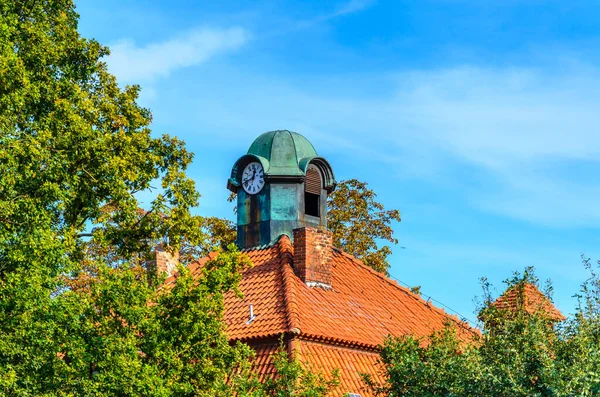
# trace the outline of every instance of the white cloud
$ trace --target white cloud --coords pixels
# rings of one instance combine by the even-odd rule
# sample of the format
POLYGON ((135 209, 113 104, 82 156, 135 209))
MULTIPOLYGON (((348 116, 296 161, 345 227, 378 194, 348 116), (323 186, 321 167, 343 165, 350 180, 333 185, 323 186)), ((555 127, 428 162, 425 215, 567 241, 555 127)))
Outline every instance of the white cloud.
MULTIPOLYGON (((471 199, 476 205, 485 210, 518 219, 522 219, 548 226, 590 227, 598 228, 600 224, 600 207, 597 203, 600 196, 600 183, 596 180, 587 180, 578 178, 576 174, 570 178, 557 178, 545 172, 528 169, 534 167, 529 163, 523 163, 521 170, 516 167, 512 171, 492 174, 495 178, 496 187, 489 186, 478 192, 472 192, 471 199)), ((600 171, 600 165, 595 164, 596 176, 600 171)))
POLYGON ((227 29, 220 29, 204 28, 191 31, 184 35, 161 42, 150 43, 144 46, 139 46, 130 39, 121 40, 110 46, 111 54, 107 60, 110 71, 117 76, 120 82, 141 82, 167 76, 174 70, 204 63, 218 54, 238 49, 249 40, 250 34, 244 29, 235 27, 227 29))
MULTIPOLYGON (((384 161, 387 167, 396 168, 399 176, 424 178, 460 189, 465 200, 482 210, 535 223, 560 227, 583 226, 597 228, 600 223, 600 207, 596 204, 600 189, 600 135, 598 128, 600 101, 600 69, 573 65, 553 70, 520 68, 502 69, 468 66, 437 70, 404 72, 387 76, 385 94, 365 98, 359 95, 340 93, 338 76, 333 90, 325 80, 299 86, 258 77, 231 84, 237 88, 234 98, 221 97, 223 104, 203 102, 202 106, 225 127, 248 134, 272 128, 295 128, 304 133, 319 147, 327 147, 332 141, 355 153, 364 161, 384 161)), ((345 84, 355 87, 381 84, 382 76, 352 75, 345 84)))
POLYGON ((600 152, 600 137, 596 131, 597 111, 600 100, 600 73, 596 71, 583 78, 576 69, 565 73, 547 74, 540 71, 523 69, 506 70, 480 69, 468 67, 434 72, 405 74, 400 77, 408 83, 402 85, 396 99, 405 104, 408 119, 426 130, 432 141, 464 158, 491 168, 502 169, 520 162, 529 163, 549 159, 595 159, 600 152))
POLYGON ((598 109, 600 102, 600 71, 574 68, 554 73, 526 69, 498 70, 467 67, 428 73, 405 74, 401 78, 407 82, 397 94, 396 100, 403 104, 404 115, 402 119, 416 125, 430 147, 478 167, 490 178, 471 192, 469 198, 482 209, 509 216, 551 226, 580 226, 597 227, 600 223, 600 208, 596 204, 600 189, 600 179, 596 176, 600 170, 600 135, 598 131, 598 109))

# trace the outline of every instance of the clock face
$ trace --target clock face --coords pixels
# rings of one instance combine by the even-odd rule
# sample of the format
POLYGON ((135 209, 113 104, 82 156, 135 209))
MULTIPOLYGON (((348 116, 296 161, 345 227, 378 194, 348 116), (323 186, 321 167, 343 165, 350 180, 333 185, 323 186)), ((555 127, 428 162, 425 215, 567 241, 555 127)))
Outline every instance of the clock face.
POLYGON ((244 190, 249 194, 255 194, 261 191, 265 183, 264 178, 264 172, 263 168, 261 164, 257 162, 250 162, 245 168, 242 175, 242 185, 244 190))

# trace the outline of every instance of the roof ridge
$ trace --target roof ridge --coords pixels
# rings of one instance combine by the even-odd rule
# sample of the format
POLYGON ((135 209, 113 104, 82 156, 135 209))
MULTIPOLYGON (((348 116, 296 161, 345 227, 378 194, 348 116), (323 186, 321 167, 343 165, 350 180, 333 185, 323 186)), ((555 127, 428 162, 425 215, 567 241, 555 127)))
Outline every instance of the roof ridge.
POLYGON ((423 303, 428 307, 455 321, 458 325, 474 333, 477 333, 471 326, 467 324, 455 315, 447 312, 445 310, 427 302, 421 296, 414 293, 407 288, 398 284, 398 282, 388 277, 366 265, 365 265, 363 261, 359 259, 339 248, 335 247, 332 249, 349 258, 352 262, 376 276, 416 300, 423 303))
POLYGON ((279 251, 280 266, 284 295, 284 301, 288 326, 288 331, 294 334, 300 334, 299 314, 298 305, 296 297, 296 287, 293 279, 294 275, 292 265, 293 267, 293 247, 289 236, 282 234, 277 241, 278 252, 279 251))
MULTIPOLYGON (((300 160, 298 157, 298 151, 296 143, 294 137, 291 132, 292 131, 286 130, 285 130, 289 135, 293 145, 294 149, 294 155, 296 158, 296 162, 298 165, 300 160)), ((314 150, 314 147, 313 148, 314 150)))

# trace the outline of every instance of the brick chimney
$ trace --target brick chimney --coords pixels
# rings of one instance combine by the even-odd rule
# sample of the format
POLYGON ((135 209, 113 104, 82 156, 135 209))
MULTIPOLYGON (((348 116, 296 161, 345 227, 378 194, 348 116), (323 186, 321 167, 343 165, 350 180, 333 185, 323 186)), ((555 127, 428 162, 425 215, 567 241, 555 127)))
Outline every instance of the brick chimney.
POLYGON ((165 271, 168 277, 172 275, 176 272, 176 267, 179 261, 177 254, 171 254, 166 248, 163 244, 158 244, 155 248, 154 252, 155 256, 155 260, 153 261, 153 265, 159 275, 160 274, 165 271))
POLYGON ((314 287, 331 288, 332 284, 331 268, 332 262, 332 233, 324 229, 308 227, 304 227, 293 230, 294 246, 294 257, 293 261, 295 274, 310 287, 314 287))

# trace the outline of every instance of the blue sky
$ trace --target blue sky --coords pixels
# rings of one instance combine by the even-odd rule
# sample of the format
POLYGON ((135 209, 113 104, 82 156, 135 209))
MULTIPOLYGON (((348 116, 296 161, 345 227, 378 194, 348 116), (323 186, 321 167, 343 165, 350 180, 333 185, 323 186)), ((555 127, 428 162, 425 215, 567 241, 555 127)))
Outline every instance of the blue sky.
POLYGON ((572 296, 587 275, 580 262, 581 253, 600 259, 600 136, 598 124, 600 99, 599 6, 590 1, 439 0, 407 1, 185 1, 79 0, 80 32, 112 47, 109 68, 123 84, 137 83, 143 87, 140 103, 154 111, 153 131, 182 137, 196 156, 190 172, 203 196, 198 213, 233 218, 225 183, 233 163, 262 131, 288 129, 304 134, 333 166, 337 179, 357 178, 368 182, 386 207, 401 209, 403 221, 394 227, 400 242, 391 258, 391 275, 410 285, 422 285, 422 291, 474 320, 473 298, 480 293, 478 278, 486 275, 501 293, 503 279, 526 266, 535 266, 540 279, 553 279, 557 307, 569 314, 576 304, 572 296))

